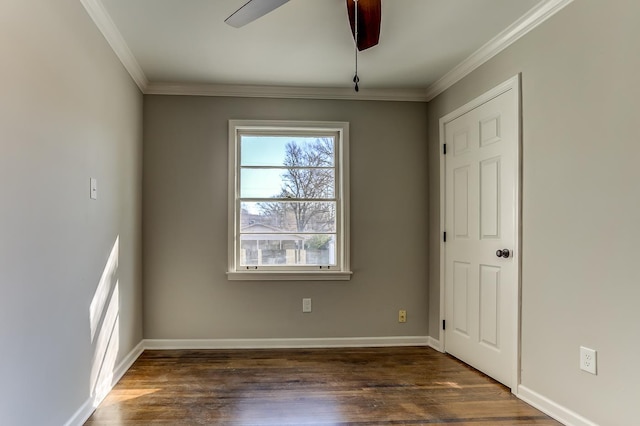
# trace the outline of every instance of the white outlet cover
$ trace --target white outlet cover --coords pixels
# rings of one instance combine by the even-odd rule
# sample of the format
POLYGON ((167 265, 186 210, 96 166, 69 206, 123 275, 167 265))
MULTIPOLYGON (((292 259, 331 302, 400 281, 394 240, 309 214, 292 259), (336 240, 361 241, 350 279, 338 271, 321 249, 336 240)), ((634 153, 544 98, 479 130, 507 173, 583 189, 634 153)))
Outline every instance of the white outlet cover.
POLYGON ((303 298, 303 313, 308 313, 312 312, 311 298, 303 298))
POLYGON ((587 372, 592 374, 597 375, 597 352, 592 349, 584 347, 580 347, 580 369, 587 372))

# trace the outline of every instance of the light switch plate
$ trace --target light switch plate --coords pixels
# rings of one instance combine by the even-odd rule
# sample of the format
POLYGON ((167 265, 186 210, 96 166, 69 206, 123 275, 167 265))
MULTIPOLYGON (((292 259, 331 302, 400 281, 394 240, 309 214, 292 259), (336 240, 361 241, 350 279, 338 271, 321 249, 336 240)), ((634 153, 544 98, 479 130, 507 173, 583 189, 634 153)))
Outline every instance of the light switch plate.
POLYGON ((90 178, 90 198, 94 200, 97 200, 97 179, 95 178, 90 178))
POLYGON ((311 298, 303 298, 303 313, 308 313, 312 312, 311 298))

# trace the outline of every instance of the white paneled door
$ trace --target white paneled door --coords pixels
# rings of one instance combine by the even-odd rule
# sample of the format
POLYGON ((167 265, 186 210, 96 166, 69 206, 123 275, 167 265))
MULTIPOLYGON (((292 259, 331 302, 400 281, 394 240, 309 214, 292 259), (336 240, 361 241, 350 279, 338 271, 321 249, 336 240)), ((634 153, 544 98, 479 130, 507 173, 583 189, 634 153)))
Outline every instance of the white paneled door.
POLYGON ((444 226, 446 237, 444 244, 445 329, 444 333, 445 351, 510 387, 515 387, 517 378, 517 359, 519 280, 519 256, 517 244, 519 177, 519 103, 517 79, 510 84, 496 89, 497 94, 489 94, 460 110, 461 115, 451 114, 441 121, 447 151, 444 157, 445 179, 445 203, 444 226))

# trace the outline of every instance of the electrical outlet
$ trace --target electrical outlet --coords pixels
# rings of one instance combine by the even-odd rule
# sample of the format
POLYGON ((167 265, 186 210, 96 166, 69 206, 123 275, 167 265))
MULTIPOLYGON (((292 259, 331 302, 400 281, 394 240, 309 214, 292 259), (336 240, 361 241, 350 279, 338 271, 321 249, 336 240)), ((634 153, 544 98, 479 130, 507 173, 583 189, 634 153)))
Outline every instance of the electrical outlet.
POLYGON ((308 313, 312 312, 312 309, 311 298, 303 298, 302 301, 302 309, 303 313, 308 313))
POLYGON ((595 350, 584 347, 580 347, 580 369, 595 375, 597 374, 597 353, 595 350))
POLYGON ((398 322, 403 323, 405 323, 407 320, 407 315, 406 310, 399 310, 398 315, 398 322))

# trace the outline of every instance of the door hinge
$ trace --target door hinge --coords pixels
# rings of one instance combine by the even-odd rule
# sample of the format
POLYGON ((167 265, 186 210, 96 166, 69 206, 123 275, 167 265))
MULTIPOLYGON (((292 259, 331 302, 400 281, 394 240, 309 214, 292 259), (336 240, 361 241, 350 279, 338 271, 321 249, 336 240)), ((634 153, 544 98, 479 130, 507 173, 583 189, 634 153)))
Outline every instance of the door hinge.
POLYGON ((445 242, 447 241, 447 237, 446 232, 443 232, 443 241, 445 242))
POLYGON ((442 322, 442 326, 443 330, 446 330, 446 320, 443 320, 442 322))
POLYGON ((447 144, 443 144, 443 155, 446 155, 447 153, 447 144))

